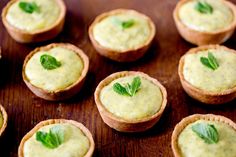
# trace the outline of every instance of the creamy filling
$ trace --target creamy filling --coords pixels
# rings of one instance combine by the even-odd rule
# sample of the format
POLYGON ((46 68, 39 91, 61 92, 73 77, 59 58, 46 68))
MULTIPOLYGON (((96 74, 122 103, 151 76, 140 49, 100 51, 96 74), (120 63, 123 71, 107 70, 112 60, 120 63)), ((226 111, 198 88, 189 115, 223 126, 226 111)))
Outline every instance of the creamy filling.
POLYGON ((35 86, 49 91, 53 91, 62 90, 74 84, 78 80, 81 75, 84 66, 83 63, 82 59, 78 56, 79 55, 71 50, 61 47, 56 47, 46 51, 42 51, 38 52, 32 56, 26 65, 25 70, 26 77, 27 77, 31 84, 35 86), (60 62, 61 62, 61 66, 58 68, 52 70, 48 70, 46 69, 41 65, 40 58, 43 54, 45 54, 50 55, 54 57, 60 62))
POLYGON ((119 14, 110 16, 105 18, 94 26, 93 33, 95 40, 101 45, 105 47, 113 50, 122 51, 139 48, 141 46, 146 43, 149 38, 151 34, 150 26, 147 19, 144 18, 138 15, 129 13, 121 13, 119 14), (128 21, 133 19, 134 23, 131 27, 123 29, 121 25, 120 25, 118 21, 128 21))
POLYGON ((0 113, 0 130, 2 128, 4 120, 3 121, 3 116, 1 112, 0 113))
POLYGON ((196 87, 205 91, 216 92, 222 92, 228 89, 234 88, 236 85, 236 54, 232 52, 227 51, 223 49, 211 49, 207 50, 201 51, 200 52, 192 54, 187 54, 185 57, 184 62, 183 73, 185 80, 186 80, 191 84, 196 87), (207 67, 201 63, 200 58, 203 57, 207 57, 209 51, 210 52, 216 57, 216 58, 219 64, 219 67, 215 70, 213 70, 207 67))
POLYGON ((236 153, 236 132, 233 128, 226 124, 225 123, 212 121, 199 120, 189 125, 181 132, 181 133, 178 138, 178 145, 180 149, 182 156, 183 157, 235 157, 236 153), (206 123, 213 124, 217 130, 219 135, 219 139, 218 143, 214 144, 208 144, 203 141, 205 140, 203 140, 192 131, 192 126, 197 123, 202 123, 202 122, 206 123))
POLYGON ((59 6, 55 0, 18 0, 18 1, 11 5, 7 12, 6 18, 9 23, 10 24, 15 27, 22 30, 26 31, 31 32, 39 31, 45 29, 50 28, 58 19, 61 11, 59 6), (39 12, 34 12, 31 14, 24 12, 19 6, 20 1, 21 2, 35 2, 39 7, 39 12))
POLYGON ((227 27, 233 22, 234 16, 232 10, 221 1, 223 0, 193 0, 183 4, 183 5, 179 10, 179 17, 182 22, 188 27, 198 31, 209 32, 215 32, 223 29, 227 27), (199 1, 202 2, 206 2, 212 6, 213 10, 212 14, 207 14, 201 13, 195 9, 196 5, 199 1))
POLYGON ((54 124, 45 126, 39 129, 41 131, 45 132, 49 132, 49 129, 53 127, 58 126, 64 131, 64 142, 58 147, 54 149, 51 149, 46 147, 40 142, 36 140, 36 133, 30 138, 25 142, 23 150, 24 152, 24 157, 82 157, 86 154, 89 149, 90 145, 90 143, 88 139, 84 133, 78 128, 72 124, 68 124, 64 123, 66 124, 54 124))
POLYGON ((113 84, 118 82, 122 85, 124 85, 128 83, 131 83, 133 79, 136 76, 127 76, 125 77, 119 78, 113 81, 102 89, 100 95, 100 99, 105 108, 110 112, 116 116, 122 118, 126 120, 138 120, 146 117, 151 116, 158 112, 160 110, 163 99, 161 91, 159 87, 154 84, 150 81, 144 78, 141 78, 141 86, 137 93, 132 97, 121 95, 117 93, 113 90, 113 84))

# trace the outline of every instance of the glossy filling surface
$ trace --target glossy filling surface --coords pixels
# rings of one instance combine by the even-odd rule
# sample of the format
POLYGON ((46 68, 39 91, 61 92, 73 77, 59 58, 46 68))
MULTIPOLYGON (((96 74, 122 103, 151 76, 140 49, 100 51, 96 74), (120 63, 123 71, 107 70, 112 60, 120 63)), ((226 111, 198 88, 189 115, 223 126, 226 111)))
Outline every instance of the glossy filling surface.
POLYGON ((207 32, 215 32, 223 29, 227 27, 233 22, 234 18, 234 16, 232 10, 221 1, 223 0, 208 0, 200 1, 201 2, 206 2, 212 6, 214 12, 210 13, 204 14, 195 9, 197 4, 199 0, 192 0, 182 5, 179 10, 179 17, 183 24, 190 28, 198 31, 207 32))
POLYGON ((93 35, 96 41, 101 45, 105 47, 113 50, 122 51, 133 49, 136 49, 140 47, 147 42, 151 34, 151 28, 149 23, 147 19, 134 13, 120 13, 115 15, 109 16, 105 18, 95 25, 93 29, 93 35), (134 24, 128 28, 124 29, 120 23, 126 21, 131 21, 130 20, 134 22, 134 24))
POLYGON ((58 147, 54 149, 51 149, 46 147, 40 142, 36 140, 36 133, 30 138, 25 142, 23 150, 24 152, 24 157, 84 157, 84 156, 87 152, 89 150, 90 144, 89 140, 86 136, 80 129, 75 126, 71 124, 63 123, 65 124, 54 124, 45 126, 39 129, 39 131, 48 132, 50 128, 57 126, 58 127, 64 131, 64 142, 58 147))
POLYGON ((236 153, 236 131, 231 127, 227 124, 221 122, 211 121, 201 120, 199 120, 195 122, 188 125, 181 133, 178 138, 178 145, 181 152, 182 157, 235 157, 236 153), (213 124, 217 130, 219 135, 219 139, 218 143, 214 144, 208 144, 203 141, 205 140, 203 140, 192 131, 192 126, 198 123, 204 123, 213 124))
POLYGON ((200 51, 196 53, 187 54, 184 59, 183 73, 185 80, 189 82, 192 85, 196 87, 205 91, 216 92, 221 92, 235 87, 236 85, 236 54, 233 52, 227 51, 223 49, 219 48, 220 49, 212 49, 201 51, 200 51), (206 57, 208 56, 208 52, 211 52, 216 58, 219 64, 219 67, 215 70, 213 70, 207 67, 201 63, 200 58, 202 57, 206 57))
POLYGON ((128 84, 126 83, 131 83, 132 81, 135 76, 128 76, 120 78, 119 78, 113 81, 102 89, 100 95, 100 99, 105 108, 110 112, 116 116, 123 119, 128 120, 139 120, 153 115, 159 111, 160 110, 163 99, 163 97, 160 88, 156 85, 150 81, 146 79, 141 77, 141 86, 137 93, 132 97, 128 96, 121 95, 117 93, 113 90, 113 84, 118 82, 119 83, 123 85, 128 84))
POLYGON ((26 65, 25 69, 25 73, 27 78, 30 82, 32 84, 37 87, 50 91, 55 91, 62 90, 72 85, 76 82, 77 82, 81 75, 82 71, 84 67, 82 59, 79 57, 77 53, 71 50, 61 47, 56 47, 46 51, 41 51, 34 54, 29 60, 26 65), (45 54, 50 55, 54 57, 61 63, 61 67, 52 70, 48 70, 43 67, 40 61, 40 57, 45 54))
POLYGON ((57 0, 18 0, 18 1, 11 5, 7 12, 6 19, 11 25, 21 30, 32 32, 38 31, 50 28, 58 19, 59 18, 61 9, 60 8, 56 1, 57 0), (19 2, 35 2, 38 7, 39 5, 39 11, 31 13, 31 14, 24 11, 19 7, 19 2))

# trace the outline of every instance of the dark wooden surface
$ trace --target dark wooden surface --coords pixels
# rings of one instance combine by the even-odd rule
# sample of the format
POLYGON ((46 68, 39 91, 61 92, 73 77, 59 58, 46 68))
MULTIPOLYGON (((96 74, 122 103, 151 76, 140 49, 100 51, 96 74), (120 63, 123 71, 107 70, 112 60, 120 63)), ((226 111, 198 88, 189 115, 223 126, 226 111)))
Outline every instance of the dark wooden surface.
MULTIPOLYGON (((60 118, 73 119, 83 123, 92 132, 96 146, 94 156, 105 157, 172 157, 171 144, 171 135, 174 127, 182 118, 195 113, 210 113, 219 114, 230 118, 236 122, 236 101, 216 107, 206 106, 190 98, 182 89, 177 73, 178 62, 180 57, 190 48, 195 46, 186 42, 181 38, 176 29, 172 17, 172 12, 176 4, 177 0, 95 0, 66 0, 66 4, 68 9, 64 31, 54 40, 38 44, 24 45, 15 42, 7 33, 0 21, 0 46, 2 46, 3 56, 0 63, 0 101, 7 110, 9 117, 8 127, 5 136, 0 139, 0 157, 17 157, 17 151, 19 143, 22 137, 40 121, 51 118, 60 118), (167 89, 168 95, 168 105, 160 121, 150 130, 146 132, 137 134, 126 134, 117 132, 105 125, 102 120, 95 105, 93 94, 98 83, 105 77, 114 72, 123 70, 133 70, 142 71, 160 80, 167 89), (71 99, 63 102, 51 102, 45 101, 33 95, 23 82, 21 74, 22 66, 25 56, 36 47, 48 44, 54 42, 68 42, 76 45, 83 49, 90 59, 90 67, 86 82, 81 92, 71 99), (133 8, 146 14, 152 18, 156 24, 157 32, 153 45, 147 54, 140 60, 136 62, 123 64, 110 61, 98 55, 92 46, 89 40, 87 31, 89 25, 99 13, 121 7, 126 8, 133 8)), ((236 33, 225 45, 231 48, 236 48, 236 33)), ((1 0, 0 5, 1 10, 6 4, 8 0, 1 0)))

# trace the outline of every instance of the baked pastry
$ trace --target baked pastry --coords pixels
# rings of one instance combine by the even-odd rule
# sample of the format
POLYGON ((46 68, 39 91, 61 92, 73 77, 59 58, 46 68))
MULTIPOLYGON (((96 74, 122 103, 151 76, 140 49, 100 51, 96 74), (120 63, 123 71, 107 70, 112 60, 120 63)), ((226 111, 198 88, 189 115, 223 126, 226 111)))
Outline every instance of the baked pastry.
POLYGON ((54 43, 44 47, 40 47, 35 49, 27 56, 24 62, 22 74, 23 75, 23 79, 26 84, 35 95, 44 99, 49 100, 61 100, 66 99, 78 93, 81 88, 83 84, 88 71, 89 65, 89 60, 82 50, 75 46, 67 43, 63 43, 57 44, 54 43))
POLYGON ((233 33, 236 26, 236 9, 234 4, 228 1, 224 0, 180 0, 174 10, 173 15, 177 28, 181 36, 187 41, 193 44, 200 45, 215 44, 219 44, 224 42, 230 38, 233 33))
POLYGON ((210 114, 203 115, 201 114, 196 114, 185 118, 179 123, 176 125, 174 130, 172 134, 172 139, 171 143, 173 152, 175 157, 198 157, 202 156, 209 157, 235 157, 236 153, 236 124, 228 118, 222 116, 210 114))
POLYGON ((202 46, 195 48, 191 49, 184 55, 180 59, 178 72, 179 74, 180 80, 184 89, 189 95, 197 100, 207 104, 220 104, 228 102, 236 98, 236 73, 235 69, 236 65, 236 54, 235 50, 230 49, 226 47, 218 45, 210 45, 206 46, 202 46))
POLYGON ((123 9, 117 9, 102 14, 97 17, 94 21, 89 28, 89 36, 91 40, 93 45, 99 54, 113 60, 120 62, 125 62, 134 61, 142 57, 150 46, 153 39, 156 31, 155 26, 151 19, 145 15, 133 10, 123 9))
POLYGON ((18 149, 18 157, 33 157, 37 156, 46 157, 85 157, 92 157, 94 150, 95 144, 92 136, 89 130, 82 124, 78 122, 72 120, 58 119, 53 119, 49 120, 43 121, 38 124, 29 132, 25 135, 21 141, 20 145, 18 149))
POLYGON ((11 37, 18 42, 22 43, 26 43, 39 42, 51 39, 55 37, 62 31, 65 19, 66 7, 63 1, 64 0, 29 0, 25 1, 21 0, 10 0, 2 12, 2 19, 3 23, 11 37))
POLYGON ((141 72, 129 71, 124 71, 115 73, 109 76, 99 83, 96 89, 95 94, 95 101, 98 109, 103 120, 107 125, 116 130, 122 132, 139 132, 144 131, 150 128, 157 123, 161 116, 166 106, 167 100, 167 93, 165 87, 162 85, 155 79, 141 72))
POLYGON ((0 106, 0 137, 1 137, 7 126, 8 117, 6 112, 3 106, 1 104, 0 106))

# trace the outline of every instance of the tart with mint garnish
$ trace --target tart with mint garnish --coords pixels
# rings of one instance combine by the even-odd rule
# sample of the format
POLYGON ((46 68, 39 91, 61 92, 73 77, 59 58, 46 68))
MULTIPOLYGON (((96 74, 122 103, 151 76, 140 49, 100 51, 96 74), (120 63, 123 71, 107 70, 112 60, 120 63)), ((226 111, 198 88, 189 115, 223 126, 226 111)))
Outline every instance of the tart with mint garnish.
POLYGON ((219 44, 224 42, 230 38, 234 32, 236 25, 236 8, 234 4, 228 1, 224 0, 182 0, 178 2, 173 13, 174 20, 176 24, 178 30, 181 36, 187 41, 193 44, 198 45, 219 44))
POLYGON ((78 157, 92 157, 94 150, 95 144, 92 136, 89 130, 82 124, 78 122, 72 120, 58 119, 52 119, 50 120, 43 121, 38 124, 29 132, 25 135, 21 141, 18 151, 18 156, 21 157, 78 157))
POLYGON ((69 98, 73 96, 79 92, 85 80, 88 71, 89 65, 89 60, 85 53, 82 50, 75 46, 67 43, 54 44, 56 43, 45 46, 37 48, 30 53, 26 58, 24 62, 22 73, 24 81, 31 91, 36 95, 41 98, 48 100, 63 100, 69 98))
POLYGON ((65 19, 66 11, 66 7, 63 0, 10 0, 6 6, 3 10, 2 15, 2 19, 3 23, 11 37, 18 42, 23 43, 41 42, 47 40, 51 39, 55 37, 62 31, 65 19))
POLYGON ((8 116, 5 109, 4 108, 0 103, 0 137, 1 137, 6 129, 8 120, 8 116))
POLYGON ((160 118, 166 106, 167 100, 167 93, 165 87, 155 79, 141 72, 129 71, 125 71, 112 74, 99 83, 96 89, 95 94, 95 101, 98 109, 103 120, 107 125, 116 130, 122 132, 139 132, 144 131, 150 128, 155 125, 160 118))
POLYGON ((200 157, 204 156, 209 157, 235 157, 236 153, 236 124, 231 120, 225 117, 217 115, 209 114, 204 115, 202 114, 196 114, 190 116, 183 119, 176 125, 174 130, 172 134, 172 144, 171 142, 173 152, 175 157, 200 157))
POLYGON ((186 54, 181 57, 179 64, 178 72, 179 74, 180 80, 185 91, 192 97, 197 100, 207 104, 222 104, 231 101, 236 98, 236 69, 235 71, 236 63, 236 51, 228 48, 224 46, 216 45, 210 45, 206 46, 202 46, 195 48, 189 50, 186 54))
POLYGON ((93 45, 99 54, 115 61, 122 62, 127 62, 134 61, 142 57, 147 51, 151 44, 156 32, 155 26, 153 22, 150 18, 145 15, 134 10, 124 9, 116 9, 102 14, 97 17, 91 25, 89 29, 89 36, 91 40, 93 45))

